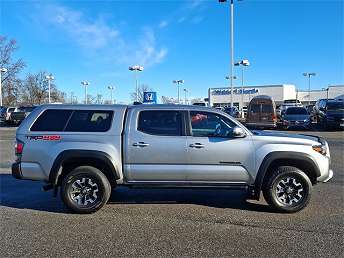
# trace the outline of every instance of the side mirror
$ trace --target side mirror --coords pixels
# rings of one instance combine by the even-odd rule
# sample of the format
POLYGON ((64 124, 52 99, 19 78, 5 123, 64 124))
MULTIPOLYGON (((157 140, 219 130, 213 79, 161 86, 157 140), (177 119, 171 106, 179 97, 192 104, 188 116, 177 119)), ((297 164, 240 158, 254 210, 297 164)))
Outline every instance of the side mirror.
POLYGON ((232 133, 232 137, 237 138, 242 138, 246 137, 246 133, 245 132, 241 127, 237 126, 235 128, 234 126, 232 133))

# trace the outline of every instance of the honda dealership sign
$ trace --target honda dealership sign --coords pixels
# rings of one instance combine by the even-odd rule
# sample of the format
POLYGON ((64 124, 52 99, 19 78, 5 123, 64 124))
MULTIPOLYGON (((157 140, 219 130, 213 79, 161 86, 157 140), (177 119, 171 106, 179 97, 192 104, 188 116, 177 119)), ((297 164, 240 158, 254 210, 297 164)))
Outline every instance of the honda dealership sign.
MULTIPOLYGON (((249 89, 245 89, 244 87, 243 91, 243 93, 241 89, 237 89, 237 88, 233 90, 233 94, 251 94, 255 94, 259 93, 259 90, 255 88, 249 89)), ((224 88, 219 88, 221 89, 212 89, 211 91, 211 95, 215 96, 216 95, 230 95, 232 90, 224 88)))
POLYGON ((143 103, 148 104, 157 104, 157 93, 155 92, 144 92, 144 98, 143 103))

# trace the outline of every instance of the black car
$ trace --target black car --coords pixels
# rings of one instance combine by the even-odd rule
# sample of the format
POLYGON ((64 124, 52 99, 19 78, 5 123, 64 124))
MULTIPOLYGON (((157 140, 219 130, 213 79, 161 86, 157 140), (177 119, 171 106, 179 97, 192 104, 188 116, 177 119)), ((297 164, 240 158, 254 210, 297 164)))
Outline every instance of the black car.
POLYGON ((328 100, 324 101, 322 101, 319 105, 319 106, 318 110, 315 110, 316 114, 317 121, 321 126, 323 129, 334 128, 344 128, 344 101, 328 100))
POLYGON ((241 117, 240 116, 240 114, 238 108, 235 106, 231 107, 225 107, 223 111, 228 114, 235 118, 241 117))
POLYGON ((305 107, 289 107, 285 112, 283 116, 282 117, 282 125, 284 129, 295 128, 297 128, 310 129, 311 125, 311 120, 310 115, 308 111, 305 107))

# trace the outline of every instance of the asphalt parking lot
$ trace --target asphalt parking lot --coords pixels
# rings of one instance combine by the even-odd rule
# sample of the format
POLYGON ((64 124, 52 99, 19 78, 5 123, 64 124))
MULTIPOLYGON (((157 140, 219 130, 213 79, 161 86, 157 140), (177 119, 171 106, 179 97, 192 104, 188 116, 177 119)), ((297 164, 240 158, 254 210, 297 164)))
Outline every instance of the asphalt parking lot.
POLYGON ((322 136, 329 142, 332 159, 332 167, 335 173, 334 177, 328 184, 320 184, 314 187, 311 203, 305 210, 295 214, 280 214, 272 212, 263 200, 259 202, 245 202, 242 193, 222 190, 131 190, 120 188, 114 190, 109 203, 97 213, 90 215, 75 215, 67 211, 59 198, 52 198, 52 192, 41 192, 42 183, 16 180, 11 176, 9 167, 13 159, 13 151, 15 128, 0 128, 0 197, 1 201, 0 214, 1 218, 0 223, 1 229, 0 250, 2 257, 28 256, 135 256, 158 256, 163 257, 168 256, 189 257, 193 256, 218 257, 228 256, 281 257, 289 256, 318 257, 344 257, 344 132, 305 132, 322 136))

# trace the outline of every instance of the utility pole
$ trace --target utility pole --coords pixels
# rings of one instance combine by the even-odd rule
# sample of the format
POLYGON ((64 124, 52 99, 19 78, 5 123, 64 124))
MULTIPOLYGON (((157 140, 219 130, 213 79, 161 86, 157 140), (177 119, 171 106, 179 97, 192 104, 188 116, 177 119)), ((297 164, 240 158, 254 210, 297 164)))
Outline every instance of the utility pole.
POLYGON ((115 104, 113 102, 113 90, 116 88, 113 86, 108 86, 109 91, 110 90, 111 104, 115 104))
POLYGON ((180 90, 179 85, 184 83, 184 80, 173 80, 173 83, 176 84, 177 84, 178 92, 178 104, 180 104, 180 90))
MULTIPOLYGON (((233 85, 234 67, 234 0, 230 0, 230 77, 229 75, 230 81, 231 100, 231 107, 233 107, 233 85)), ((228 1, 226 0, 219 0, 220 3, 224 3, 228 1)))
POLYGON ((130 65, 129 70, 134 72, 135 73, 135 77, 136 91, 136 102, 138 102, 138 86, 139 88, 138 81, 138 72, 140 72, 144 70, 144 67, 139 65, 133 65, 135 66, 131 66, 130 65))
POLYGON ((308 100, 308 105, 310 105, 311 101, 311 95, 310 97, 311 87, 311 76, 316 76, 316 73, 312 72, 313 73, 303 73, 303 76, 308 77, 308 96, 309 102, 308 100))
POLYGON ((6 73, 7 71, 7 69, 5 68, 0 68, 0 104, 1 108, 3 106, 3 102, 2 89, 2 73, 6 73))
POLYGON ((84 102, 86 105, 88 101, 87 100, 87 87, 88 87, 90 83, 87 81, 83 81, 80 83, 84 86, 85 92, 85 98, 84 102))

